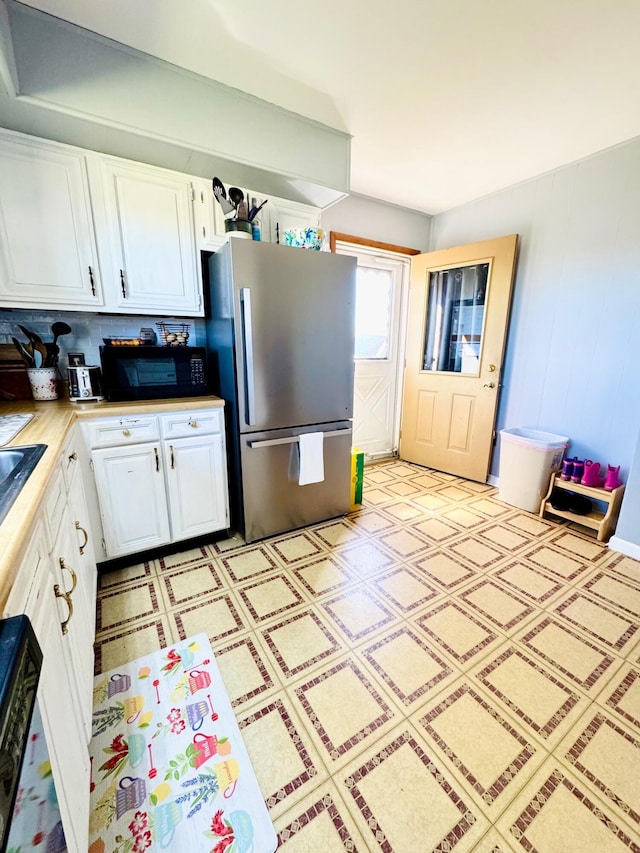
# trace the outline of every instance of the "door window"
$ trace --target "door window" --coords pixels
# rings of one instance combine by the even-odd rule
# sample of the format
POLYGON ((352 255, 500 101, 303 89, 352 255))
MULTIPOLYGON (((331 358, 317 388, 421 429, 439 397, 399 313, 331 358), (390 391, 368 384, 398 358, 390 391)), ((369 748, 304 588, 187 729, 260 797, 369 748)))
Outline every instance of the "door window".
POLYGON ((356 284, 355 359, 388 359, 390 355, 393 309, 393 271, 388 269, 377 269, 359 265, 357 269, 356 284))
POLYGON ((478 375, 479 369, 490 263, 430 271, 426 311, 425 336, 423 370, 478 375))

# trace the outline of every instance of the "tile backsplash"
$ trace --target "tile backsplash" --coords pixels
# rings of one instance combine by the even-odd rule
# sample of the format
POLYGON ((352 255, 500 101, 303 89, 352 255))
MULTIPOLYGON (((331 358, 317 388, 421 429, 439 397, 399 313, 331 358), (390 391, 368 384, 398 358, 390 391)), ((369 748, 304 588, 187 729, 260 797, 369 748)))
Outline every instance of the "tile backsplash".
POLYGON ((86 364, 100 365, 99 346, 103 344, 103 338, 125 337, 129 338, 138 337, 141 328, 151 328, 158 334, 157 322, 165 320, 190 324, 189 346, 202 346, 206 344, 205 322, 199 318, 192 318, 150 317, 127 315, 106 315, 83 312, 51 311, 20 309, 0 309, 0 343, 12 344, 12 336, 26 342, 26 338, 18 327, 19 324, 41 336, 44 342, 53 340, 51 325, 57 321, 65 321, 71 328, 73 332, 58 339, 60 350, 59 367, 64 376, 68 364, 67 352, 84 352, 86 364))

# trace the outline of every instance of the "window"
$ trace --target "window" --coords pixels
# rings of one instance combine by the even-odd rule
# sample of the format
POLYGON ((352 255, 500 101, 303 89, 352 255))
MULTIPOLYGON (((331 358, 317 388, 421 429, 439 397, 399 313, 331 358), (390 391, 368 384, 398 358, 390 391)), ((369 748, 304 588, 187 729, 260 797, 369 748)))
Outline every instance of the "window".
POLYGON ((376 269, 359 265, 357 270, 356 287, 355 359, 386 360, 390 355, 391 326, 393 311, 393 271, 386 269, 376 269))
POLYGON ((423 370, 452 372, 477 375, 481 350, 489 264, 485 263, 471 266, 430 272, 423 366, 423 370))

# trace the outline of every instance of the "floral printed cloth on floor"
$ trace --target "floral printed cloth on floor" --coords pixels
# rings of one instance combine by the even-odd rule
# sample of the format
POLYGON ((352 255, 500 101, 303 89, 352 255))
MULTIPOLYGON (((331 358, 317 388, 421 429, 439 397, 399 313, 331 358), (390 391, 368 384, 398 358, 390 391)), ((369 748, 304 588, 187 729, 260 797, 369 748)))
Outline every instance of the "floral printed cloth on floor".
POLYGON ((274 853, 277 839, 206 634, 201 634, 95 678, 93 726, 91 745, 91 784, 90 853, 139 853, 158 850, 212 853, 274 853))

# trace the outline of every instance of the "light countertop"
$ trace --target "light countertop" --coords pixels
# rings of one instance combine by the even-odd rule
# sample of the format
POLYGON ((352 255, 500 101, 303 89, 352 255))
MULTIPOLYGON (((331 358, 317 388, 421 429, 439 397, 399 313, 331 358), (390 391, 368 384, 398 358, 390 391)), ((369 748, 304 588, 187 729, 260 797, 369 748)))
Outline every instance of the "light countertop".
POLYGON ((135 402, 113 403, 105 402, 75 404, 66 399, 42 402, 28 401, 0 402, 0 415, 31 414, 35 415, 27 424, 5 447, 14 447, 35 444, 46 444, 47 449, 28 479, 0 526, 0 607, 4 607, 15 578, 24 551, 28 543, 28 532, 39 511, 41 502, 71 427, 78 420, 101 417, 159 413, 224 407, 224 401, 216 395, 135 402))

